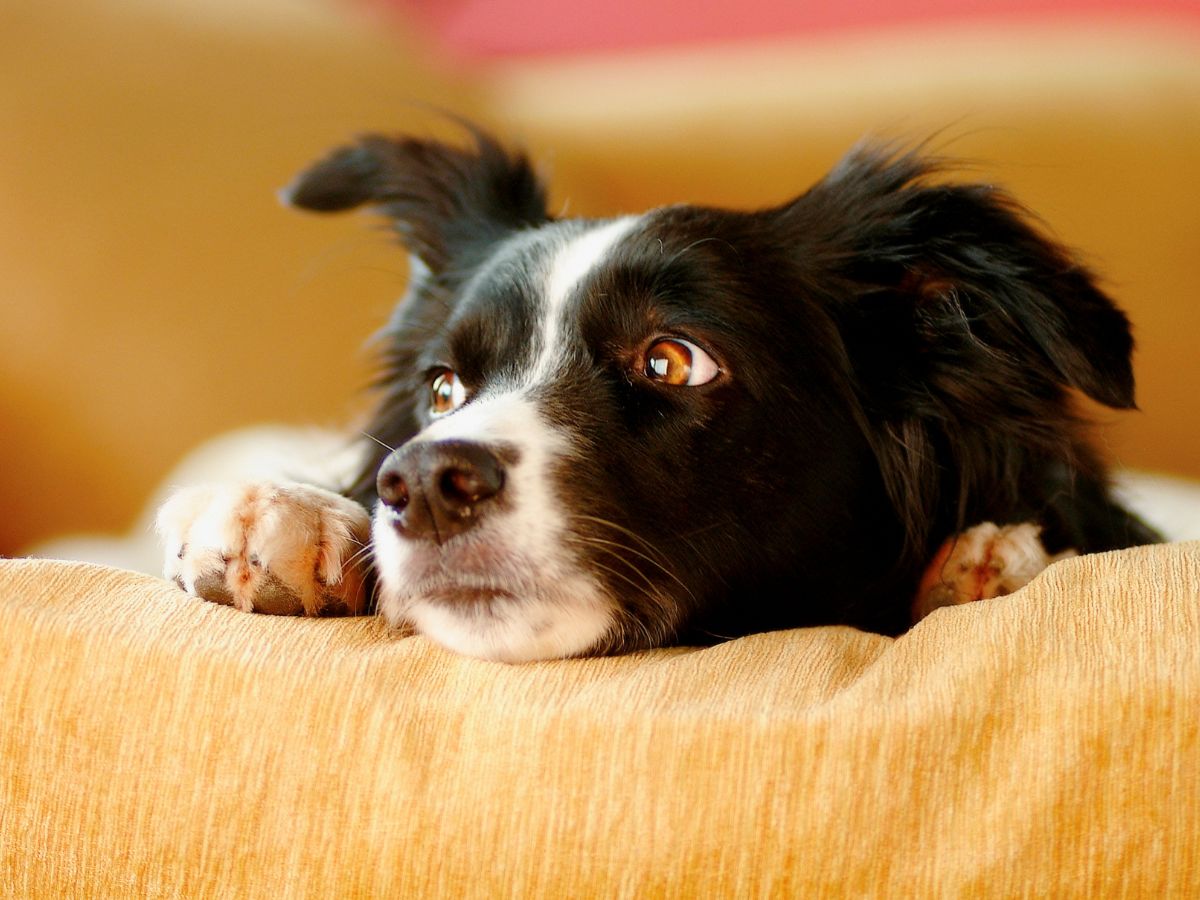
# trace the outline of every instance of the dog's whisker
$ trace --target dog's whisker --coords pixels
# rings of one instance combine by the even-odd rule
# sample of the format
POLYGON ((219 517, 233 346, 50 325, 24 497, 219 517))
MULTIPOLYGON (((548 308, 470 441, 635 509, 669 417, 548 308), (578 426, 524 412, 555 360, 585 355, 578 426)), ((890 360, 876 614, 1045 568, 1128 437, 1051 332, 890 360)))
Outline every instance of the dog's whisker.
POLYGON ((661 551, 647 539, 625 526, 614 521, 593 515, 578 512, 569 514, 571 519, 581 521, 589 522, 612 530, 632 539, 650 552, 661 555, 661 551))
POLYGON ((703 525, 691 530, 684 532, 679 535, 679 540, 689 542, 697 536, 703 535, 722 528, 730 528, 731 524, 735 524, 728 521, 720 520, 703 525))
POLYGON ((741 256, 736 247, 727 240, 714 236, 711 236, 698 239, 689 244, 678 251, 668 260, 667 265, 672 264, 693 249, 706 243, 715 242, 723 243, 732 250, 737 255, 741 256))
MULTIPOLYGON (((691 593, 685 584, 667 567, 627 546, 616 542, 606 541, 585 536, 575 535, 566 539, 570 544, 594 550, 605 557, 610 558, 626 568, 634 572, 649 585, 654 585, 653 579, 629 557, 639 558, 652 567, 652 571, 661 573, 681 588, 690 598, 691 593)), ((658 594, 658 589, 654 587, 653 590, 658 594)))
POLYGON ((605 548, 613 548, 614 556, 616 552, 632 555, 643 560, 672 577, 675 576, 664 563, 642 551, 619 541, 610 540, 590 535, 576 535, 571 538, 577 541, 583 541, 595 546, 601 546, 605 548))
POLYGON ((620 542, 606 540, 590 536, 574 536, 571 541, 580 544, 585 544, 602 549, 606 554, 618 560, 646 577, 632 562, 624 558, 624 554, 640 558, 665 575, 676 584, 690 597, 695 600, 694 595, 688 587, 668 566, 652 557, 620 542))
MULTIPOLYGON (((631 609, 622 609, 620 619, 629 625, 645 637, 647 649, 660 646, 666 641, 672 629, 672 624, 669 618, 665 616, 659 616, 654 619, 655 628, 651 628, 651 623, 631 609)), ((665 610, 670 607, 664 602, 655 609, 665 610)))
MULTIPOLYGON (((611 558, 619 562, 639 577, 645 586, 638 589, 648 595, 656 593, 657 589, 652 579, 642 570, 632 562, 606 547, 600 547, 601 551, 611 558)), ((589 538, 569 538, 570 543, 580 546, 599 546, 589 538)), ((597 561, 595 565, 613 574, 618 574, 616 570, 597 561)), ((632 579, 622 576, 626 582, 632 584, 632 579)))
POLYGON ((395 452, 396 448, 392 446, 366 431, 360 431, 359 433, 363 436, 376 443, 390 452, 395 452))
MULTIPOLYGON (((631 561, 619 555, 612 548, 628 551, 628 547, 612 542, 602 541, 598 546, 595 539, 577 536, 570 541, 580 546, 592 546, 639 577, 642 583, 638 583, 628 575, 594 558, 589 563, 596 569, 606 572, 630 586, 649 602, 649 609, 655 611, 655 621, 660 623, 660 635, 656 640, 646 620, 633 612, 623 604, 618 604, 617 610, 621 620, 634 625, 645 634, 651 646, 655 646, 664 639, 670 628, 669 623, 674 604, 644 571, 631 561)), ((654 561, 644 557, 648 563, 654 561)), ((662 570, 671 576, 670 571, 662 570)), ((642 607, 643 614, 648 610, 642 607)))
POLYGON ((363 545, 343 562, 343 567, 353 567, 371 556, 373 548, 369 543, 363 545))
MULTIPOLYGON (((618 605, 617 610, 619 620, 629 626, 633 626, 645 636, 648 647, 656 646, 661 638, 657 639, 644 618, 636 614, 624 605, 618 605)), ((653 587, 643 588, 631 579, 614 569, 596 561, 594 565, 601 571, 605 571, 639 591, 647 600, 651 601, 654 609, 665 608, 662 597, 653 587)))

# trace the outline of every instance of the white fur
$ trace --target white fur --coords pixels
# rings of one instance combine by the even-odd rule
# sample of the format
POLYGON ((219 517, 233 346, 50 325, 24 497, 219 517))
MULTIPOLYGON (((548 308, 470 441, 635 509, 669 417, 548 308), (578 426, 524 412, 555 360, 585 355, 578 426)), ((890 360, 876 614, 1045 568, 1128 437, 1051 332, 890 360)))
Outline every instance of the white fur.
MULTIPOLYGON (((409 623, 448 648, 470 656, 514 662, 578 654, 595 647, 613 627, 621 610, 600 579, 575 562, 569 511, 552 490, 551 470, 570 462, 571 445, 540 410, 537 400, 560 376, 571 355, 571 322, 584 285, 643 221, 640 217, 626 217, 571 230, 565 227, 518 234, 502 246, 466 289, 486 290, 492 280, 518 275, 539 293, 532 311, 538 317, 524 371, 506 383, 491 383, 459 409, 438 418, 413 439, 419 443, 454 439, 515 446, 520 457, 505 469, 505 496, 472 528, 440 546, 402 538, 394 527, 395 513, 381 503, 371 522, 380 580, 380 612, 395 624, 409 623)), ((300 583, 318 574, 325 585, 334 585, 346 557, 357 548, 354 519, 328 497, 303 497, 279 485, 268 495, 237 489, 178 495, 163 511, 160 524, 168 551, 167 572, 193 590, 199 577, 223 571, 236 606, 253 609, 253 579, 234 583, 231 575, 261 566, 280 571, 313 613, 322 599, 300 583), (315 545, 327 548, 320 555, 306 552, 315 545)), ((1019 584, 991 585, 989 564, 998 560, 1025 580, 1048 562, 1025 551, 1040 546, 1033 531, 1004 538, 979 532, 978 547, 965 537, 960 543, 962 571, 985 592, 1015 589, 1019 584)), ((430 276, 423 264, 413 262, 412 284, 417 287, 430 276)), ((403 303, 390 328, 402 327, 406 307, 403 303)))
POLYGON ((531 547, 546 548, 555 543, 565 526, 564 514, 552 494, 547 472, 552 460, 565 454, 568 448, 563 438, 546 423, 524 390, 491 396, 483 395, 460 409, 437 420, 412 439, 417 442, 463 439, 488 444, 507 443, 516 447, 520 455, 518 462, 505 469, 505 492, 511 495, 514 509, 503 516, 506 528, 521 536, 521 541, 531 547))
POLYGON ((912 606, 913 623, 918 622, 937 608, 1003 596, 1022 588, 1054 561, 1076 555, 1073 549, 1054 556, 1048 555, 1040 539, 1041 527, 1029 522, 1003 526, 986 521, 952 538, 948 555, 934 563, 939 566, 934 581, 923 585, 912 606))
POLYGON ((437 642, 466 655, 511 662, 578 654, 598 642, 613 625, 614 604, 593 576, 577 570, 563 542, 567 529, 565 513, 553 495, 546 474, 553 459, 566 453, 565 441, 544 421, 523 390, 478 397, 461 409, 438 420, 415 437, 415 441, 462 439, 515 445, 521 455, 517 463, 506 468, 505 482, 511 508, 493 512, 470 532, 455 539, 456 547, 442 547, 449 571, 426 573, 430 546, 401 538, 394 529, 390 510, 381 503, 376 511, 373 530, 380 583, 379 610, 393 625, 410 622, 437 642), (473 604, 446 604, 427 594, 438 589, 471 587, 507 593, 516 599, 493 598, 473 604), (486 553, 503 561, 491 564, 486 573, 465 571, 462 562, 454 563, 454 553, 486 553))
MULTIPOLYGON (((349 438, 346 434, 312 428, 293 428, 278 426, 259 426, 228 432, 195 448, 166 476, 128 532, 122 535, 83 534, 62 536, 25 550, 26 555, 63 559, 82 560, 158 575, 163 569, 163 556, 155 526, 160 508, 184 488, 255 481, 290 482, 337 486, 349 485, 364 463, 368 448, 365 440, 349 438)), ((168 547, 168 557, 173 557, 180 547, 168 547)))
POLYGON ((459 409, 436 420, 412 440, 421 441, 464 439, 488 444, 507 443, 518 449, 519 461, 506 469, 506 495, 511 508, 494 512, 469 533, 455 540, 501 552, 508 565, 493 567, 482 582, 469 572, 450 572, 425 583, 437 588, 473 586, 512 595, 512 600, 497 596, 474 604, 447 604, 413 589, 404 578, 421 567, 418 560, 429 548, 413 545, 396 534, 389 509, 378 508, 373 526, 380 579, 380 611, 393 623, 409 622, 438 642, 463 654, 512 662, 577 654, 596 644, 614 624, 615 604, 594 576, 578 569, 565 542, 569 534, 566 513, 552 492, 548 473, 556 460, 569 453, 569 446, 542 416, 532 398, 536 388, 552 381, 562 362, 571 300, 583 279, 603 264, 620 240, 635 228, 639 218, 627 217, 595 226, 558 246, 546 270, 540 314, 540 353, 517 383, 490 389, 459 409))
POLYGON ((163 577, 178 580, 187 591, 197 593, 197 581, 204 576, 222 581, 234 606, 252 612, 267 574, 288 588, 310 616, 318 613, 329 591, 353 575, 347 598, 355 608, 361 600, 357 576, 348 563, 364 546, 369 528, 368 516, 358 504, 336 493, 308 485, 292 483, 254 482, 223 486, 197 486, 177 491, 159 510, 156 526, 166 551, 163 577))
POLYGON ((547 277, 542 312, 542 341, 541 352, 532 369, 531 377, 536 381, 551 377, 561 359, 562 343, 561 337, 567 318, 568 303, 578 285, 607 258, 617 244, 639 224, 641 217, 629 216, 598 225, 567 242, 553 257, 547 277))
POLYGON ((462 611, 445 606, 417 603, 411 609, 411 620, 419 631, 451 650, 469 656, 503 662, 518 663, 576 655, 591 648, 612 626, 612 610, 608 601, 597 593, 589 579, 577 576, 555 586, 554 591, 522 596, 511 601, 492 601, 484 610, 462 611))

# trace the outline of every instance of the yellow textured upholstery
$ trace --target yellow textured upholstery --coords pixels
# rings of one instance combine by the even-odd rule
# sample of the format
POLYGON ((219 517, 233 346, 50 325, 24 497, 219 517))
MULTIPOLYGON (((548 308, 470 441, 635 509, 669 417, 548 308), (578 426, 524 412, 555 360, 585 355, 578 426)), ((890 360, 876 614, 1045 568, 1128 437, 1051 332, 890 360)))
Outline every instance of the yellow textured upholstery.
POLYGON ((0 561, 0 823, 0 891, 7 896, 627 896, 1196 896, 1200 876, 1200 544, 1178 544, 1064 561, 1008 599, 940 611, 897 641, 836 627, 765 634, 706 649, 675 649, 616 658, 511 667, 459 658, 419 638, 393 638, 374 620, 295 620, 242 614, 187 597, 162 581, 109 569, 44 561, 0 561))

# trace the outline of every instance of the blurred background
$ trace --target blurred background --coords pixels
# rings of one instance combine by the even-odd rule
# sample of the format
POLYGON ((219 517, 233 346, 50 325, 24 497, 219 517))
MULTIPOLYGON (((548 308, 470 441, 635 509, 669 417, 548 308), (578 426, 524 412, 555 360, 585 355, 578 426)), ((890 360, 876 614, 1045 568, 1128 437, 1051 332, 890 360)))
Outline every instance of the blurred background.
POLYGON ((456 136, 425 104, 469 115, 529 151, 554 188, 552 208, 599 216, 682 200, 748 207, 778 202, 803 190, 865 133, 921 140, 973 162, 973 175, 1008 186, 1062 240, 1080 249, 1136 322, 1140 413, 1095 412, 1111 457, 1125 465, 1200 477, 1200 301, 1200 3, 1189 0, 920 0, 848 2, 569 0, 0 0, 0 555, 65 532, 128 529, 154 488, 183 454, 214 434, 257 423, 344 425, 360 410, 372 367, 365 343, 404 288, 406 266, 384 231, 364 217, 314 218, 280 208, 273 193, 300 168, 358 131, 377 130, 456 136))

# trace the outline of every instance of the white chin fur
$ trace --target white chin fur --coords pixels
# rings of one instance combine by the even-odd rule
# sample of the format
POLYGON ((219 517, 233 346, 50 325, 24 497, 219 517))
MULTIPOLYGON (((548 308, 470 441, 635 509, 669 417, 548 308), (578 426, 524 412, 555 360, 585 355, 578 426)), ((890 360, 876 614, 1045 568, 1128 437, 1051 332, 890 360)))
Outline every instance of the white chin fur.
POLYGON ((613 605, 592 580, 580 574, 563 575, 542 569, 545 574, 537 588, 514 588, 512 599, 498 598, 481 599, 478 604, 441 602, 412 590, 405 577, 412 572, 412 553, 406 541, 395 534, 385 512, 378 511, 374 523, 374 543, 379 582, 379 612, 391 625, 412 625, 419 632, 454 652, 482 659, 515 663, 575 656, 595 647, 614 626, 613 605))
POLYGON ((560 602, 525 597, 508 601, 491 601, 488 612, 465 610, 418 600, 409 605, 409 618, 420 632, 448 649, 467 656, 508 663, 518 663, 574 656, 589 650, 608 632, 612 624, 610 613, 601 605, 581 599, 560 602))

